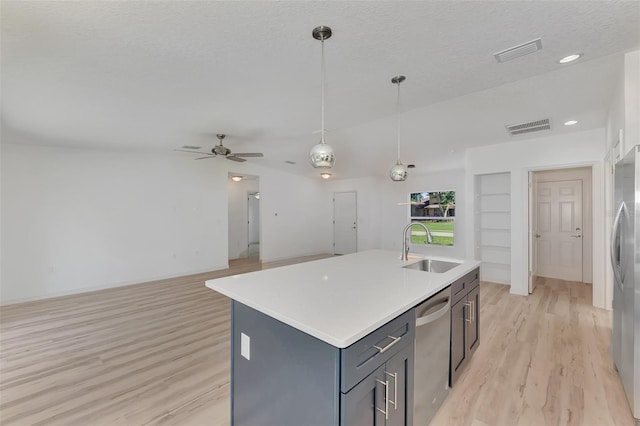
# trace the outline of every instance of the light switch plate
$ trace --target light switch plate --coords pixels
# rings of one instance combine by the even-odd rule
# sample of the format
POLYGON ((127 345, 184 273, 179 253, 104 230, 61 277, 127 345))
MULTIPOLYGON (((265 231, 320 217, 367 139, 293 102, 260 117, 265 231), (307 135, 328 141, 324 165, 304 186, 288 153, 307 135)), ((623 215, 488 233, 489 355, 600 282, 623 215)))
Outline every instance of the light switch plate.
POLYGON ((250 338, 247 334, 241 333, 241 355, 248 360, 250 360, 250 338))

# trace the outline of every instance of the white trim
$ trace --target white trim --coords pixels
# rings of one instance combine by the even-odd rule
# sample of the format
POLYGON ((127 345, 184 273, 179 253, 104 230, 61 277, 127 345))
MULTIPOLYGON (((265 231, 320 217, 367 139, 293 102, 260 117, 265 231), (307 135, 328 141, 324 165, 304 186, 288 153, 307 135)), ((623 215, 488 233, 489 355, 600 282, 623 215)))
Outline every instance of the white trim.
MULTIPOLYGON (((528 194, 528 176, 530 172, 568 169, 572 168, 591 167, 592 191, 592 282, 593 306, 605 309, 611 304, 606 300, 605 265, 606 254, 605 250, 604 225, 604 196, 602 187, 604 178, 602 162, 592 161, 590 162, 576 163, 536 167, 526 167, 522 170, 523 176, 520 190, 528 194)), ((523 215, 519 220, 523 220, 521 228, 525 234, 522 242, 524 257, 529 259, 529 222, 528 218, 529 210, 528 198, 524 198, 523 215)), ((520 278, 523 282, 528 282, 529 267, 520 269, 524 272, 520 278)), ((512 276, 512 282, 518 282, 518 277, 512 276)), ((521 294, 518 292, 514 292, 512 286, 512 293, 521 294)), ((518 228, 512 224, 512 229, 518 228)))
POLYGON ((24 298, 4 300, 0 304, 2 306, 47 299, 85 293, 139 284, 144 284, 150 282, 183 277, 222 270, 230 268, 229 267, 228 261, 227 264, 220 266, 216 266, 200 270, 186 271, 176 274, 148 277, 138 279, 131 281, 126 281, 96 286, 85 287, 71 290, 61 291, 24 298))

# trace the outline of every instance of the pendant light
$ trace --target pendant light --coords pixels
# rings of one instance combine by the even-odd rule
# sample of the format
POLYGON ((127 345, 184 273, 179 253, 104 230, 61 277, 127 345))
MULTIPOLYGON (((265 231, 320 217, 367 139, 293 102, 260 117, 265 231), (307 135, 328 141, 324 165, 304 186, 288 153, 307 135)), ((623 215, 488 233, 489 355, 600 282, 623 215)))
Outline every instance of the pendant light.
POLYGON ((320 142, 313 147, 310 152, 310 159, 311 163, 314 168, 323 168, 327 169, 332 167, 335 162, 335 155, 332 147, 325 142, 325 88, 325 71, 324 48, 324 41, 332 36, 332 30, 326 26, 318 26, 312 32, 313 38, 321 41, 321 72, 322 76, 321 85, 322 89, 321 104, 322 111, 321 116, 321 137, 320 142))
POLYGON ((400 84, 407 78, 401 75, 392 78, 391 82, 397 85, 397 97, 396 116, 397 138, 397 161, 395 165, 391 168, 390 172, 390 176, 391 180, 397 182, 406 180, 408 175, 408 170, 406 166, 401 162, 400 155, 400 88, 400 84))

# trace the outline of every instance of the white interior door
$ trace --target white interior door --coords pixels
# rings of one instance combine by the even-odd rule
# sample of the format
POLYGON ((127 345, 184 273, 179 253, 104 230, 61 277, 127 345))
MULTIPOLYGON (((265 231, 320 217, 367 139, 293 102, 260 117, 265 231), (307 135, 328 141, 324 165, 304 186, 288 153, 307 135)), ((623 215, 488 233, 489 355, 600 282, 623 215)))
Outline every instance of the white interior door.
POLYGON ((260 226, 259 215, 259 198, 256 197, 257 192, 249 192, 247 198, 247 206, 248 210, 247 213, 248 233, 247 231, 248 239, 248 256, 250 257, 259 255, 260 234, 259 230, 260 226))
POLYGON ((538 183, 536 192, 535 225, 536 265, 535 274, 539 276, 574 281, 582 281, 583 222, 582 213, 582 180, 577 180, 538 183))
POLYGON ((340 192, 334 193, 333 202, 334 206, 333 210, 334 218, 334 254, 347 254, 357 252, 357 227, 356 192, 340 192))

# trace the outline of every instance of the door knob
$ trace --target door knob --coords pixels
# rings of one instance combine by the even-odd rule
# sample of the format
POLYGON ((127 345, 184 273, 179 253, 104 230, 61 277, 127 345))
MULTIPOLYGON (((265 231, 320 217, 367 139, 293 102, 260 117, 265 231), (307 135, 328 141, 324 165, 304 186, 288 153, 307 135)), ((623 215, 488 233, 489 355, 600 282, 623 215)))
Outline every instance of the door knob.
POLYGON ((535 238, 539 238, 542 236, 539 234, 535 234, 535 238))
POLYGON ((570 237, 577 238, 581 238, 581 235, 579 234, 573 234, 575 235, 570 235, 570 237))

